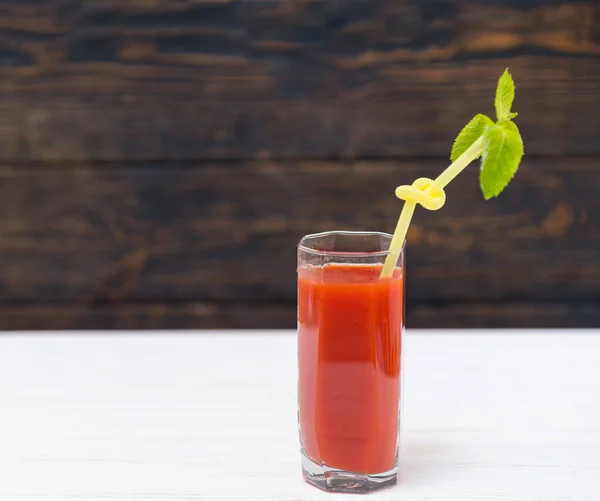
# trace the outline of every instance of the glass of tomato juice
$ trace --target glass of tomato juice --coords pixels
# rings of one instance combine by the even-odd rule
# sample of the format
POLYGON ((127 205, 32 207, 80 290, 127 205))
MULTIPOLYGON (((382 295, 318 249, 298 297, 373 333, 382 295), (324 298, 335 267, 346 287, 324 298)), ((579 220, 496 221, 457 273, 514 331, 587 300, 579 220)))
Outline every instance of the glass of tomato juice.
POLYGON ((335 231, 304 236, 298 246, 298 354, 299 372, 298 387, 299 425, 303 474, 306 481, 324 490, 343 492, 368 492, 395 484, 397 479, 401 396, 401 360, 404 325, 404 248, 398 257, 398 263, 391 278, 379 278, 393 236, 384 233, 335 231))

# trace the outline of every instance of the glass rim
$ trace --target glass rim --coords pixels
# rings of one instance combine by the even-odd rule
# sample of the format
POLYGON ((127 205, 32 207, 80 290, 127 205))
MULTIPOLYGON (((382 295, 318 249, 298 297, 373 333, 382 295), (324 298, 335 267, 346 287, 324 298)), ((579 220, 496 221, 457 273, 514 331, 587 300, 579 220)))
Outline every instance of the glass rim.
MULTIPOLYGON (((367 252, 368 251, 335 251, 319 250, 308 247, 302 243, 307 239, 314 238, 325 237, 331 235, 367 236, 377 235, 378 236, 388 237, 391 241, 393 235, 384 232, 376 231, 362 231, 340 230, 332 230, 323 232, 308 234, 303 236, 298 244, 298 250, 315 255, 326 256, 343 256, 356 257, 363 256, 367 257, 372 256, 387 256, 391 254, 396 254, 387 250, 367 252)), ((406 239, 405 239, 398 254, 400 256, 404 254, 406 243, 406 239)))

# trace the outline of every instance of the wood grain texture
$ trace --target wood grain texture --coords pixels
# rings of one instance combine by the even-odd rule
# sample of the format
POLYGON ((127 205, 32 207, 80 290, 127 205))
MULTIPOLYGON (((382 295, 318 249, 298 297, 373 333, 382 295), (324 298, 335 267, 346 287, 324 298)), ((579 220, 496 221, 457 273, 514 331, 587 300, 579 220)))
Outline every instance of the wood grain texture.
MULTIPOLYGON (((81 331, 62 335, 0 335, 0 467, 0 499, 46 501, 119 501, 144 499, 178 501, 309 501, 352 500, 358 498, 320 492, 302 482, 297 423, 297 341, 293 332, 275 334, 263 332, 146 333, 93 335, 81 331)), ((590 501, 600 499, 600 403, 597 397, 600 384, 600 333, 503 331, 462 333, 439 331, 407 334, 405 340, 402 428, 399 486, 377 494, 371 499, 417 501, 590 501)))
POLYGON ((178 0, 92 1, 56 0, 41 2, 0 1, 0 161, 123 160, 225 158, 316 158, 329 157, 445 156, 460 126, 478 112, 491 112, 495 82, 504 67, 510 66, 518 83, 517 111, 529 154, 599 154, 600 102, 600 5, 595 1, 507 0, 472 2, 465 0, 435 0, 400 2, 389 0, 278 0, 206 1, 178 0))
POLYGON ((392 195, 394 186, 442 171, 457 129, 477 112, 491 113, 495 81, 507 65, 517 80, 517 109, 528 155, 517 180, 498 201, 484 204, 478 192, 473 168, 450 186, 447 205, 438 215, 419 210, 409 235, 408 274, 409 322, 416 326, 455 325, 600 325, 597 314, 600 294, 600 206, 596 173, 600 163, 600 5, 595 1, 535 0, 414 0, 399 3, 392 0, 0 0, 0 327, 81 328, 104 326, 112 328, 289 326, 295 295, 295 244, 304 233, 335 228, 392 230, 401 205, 392 195), (476 309, 482 323, 468 314, 476 309))
MULTIPOLYGON (((283 304, 240 302, 219 303, 195 302, 171 304, 165 302, 151 303, 129 303, 105 305, 48 305, 0 307, 0 330, 36 331, 59 330, 112 330, 225 329, 295 329, 297 306, 291 301, 283 304)), ((440 302, 414 301, 409 298, 406 307, 406 321, 409 329, 438 328, 472 329, 477 328, 594 328, 600 325, 600 304, 596 301, 561 302, 557 301, 476 301, 440 302)))
MULTIPOLYGON (((3 167, 0 171, 0 253, 0 300, 9 305, 72 304, 87 306, 138 301, 295 301, 296 244, 303 234, 334 229, 392 230, 402 205, 393 195, 394 186, 424 175, 434 176, 446 163, 430 161, 314 162, 244 162, 164 165, 63 168, 59 166, 3 167)), ((597 159, 530 158, 526 159, 517 179, 497 201, 484 202, 478 189, 475 169, 466 172, 448 188, 448 203, 438 214, 419 209, 408 237, 408 298, 418 300, 595 300, 600 292, 600 267, 597 257, 600 240, 597 159)))
POLYGON ((43 330, 110 330, 205 329, 227 329, 294 328, 296 324, 296 304, 285 304, 277 305, 261 303, 256 304, 193 302, 178 304, 170 304, 166 302, 155 303, 129 303, 113 305, 67 305, 0 307, 0 330, 38 331, 43 330))

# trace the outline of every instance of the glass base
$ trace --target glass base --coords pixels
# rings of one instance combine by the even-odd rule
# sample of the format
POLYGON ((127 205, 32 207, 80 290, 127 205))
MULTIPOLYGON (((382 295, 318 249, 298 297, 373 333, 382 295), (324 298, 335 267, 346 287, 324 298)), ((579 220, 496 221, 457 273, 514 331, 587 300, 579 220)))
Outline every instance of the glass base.
POLYGON ((398 468, 396 467, 389 471, 377 474, 368 474, 351 472, 332 468, 326 465, 318 465, 302 453, 302 467, 304 479, 310 484, 325 491, 333 492, 354 493, 364 494, 396 485, 398 468))

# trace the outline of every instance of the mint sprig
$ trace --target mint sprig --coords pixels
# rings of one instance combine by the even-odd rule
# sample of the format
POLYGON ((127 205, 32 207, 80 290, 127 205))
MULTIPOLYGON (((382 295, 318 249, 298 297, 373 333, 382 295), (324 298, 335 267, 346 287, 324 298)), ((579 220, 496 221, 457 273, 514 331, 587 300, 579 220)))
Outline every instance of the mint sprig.
POLYGON ((517 125, 511 120, 519 115, 511 110, 515 95, 515 85, 512 77, 507 69, 499 79, 495 99, 497 122, 485 115, 479 113, 461 130, 454 142, 451 154, 451 161, 467 164, 481 157, 480 186, 485 199, 488 200, 499 195, 512 179, 517 171, 524 153, 524 145, 517 125), (469 158, 461 158, 464 154, 469 154, 469 158))

